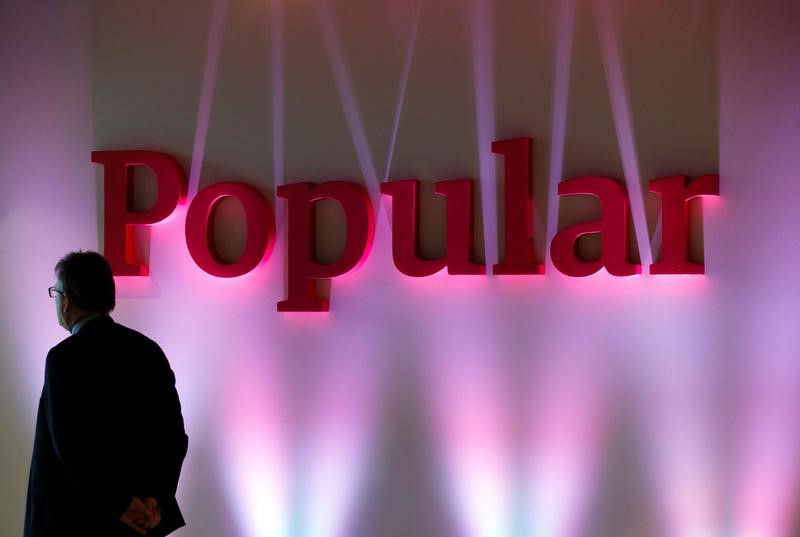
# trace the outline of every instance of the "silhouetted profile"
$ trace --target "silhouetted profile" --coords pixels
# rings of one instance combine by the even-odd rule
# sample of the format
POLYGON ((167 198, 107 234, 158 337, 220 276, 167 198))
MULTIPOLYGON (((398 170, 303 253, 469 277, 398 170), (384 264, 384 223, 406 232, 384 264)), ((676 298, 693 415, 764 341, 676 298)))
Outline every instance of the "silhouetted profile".
POLYGON ((28 490, 24 537, 116 537, 140 535, 163 536, 186 524, 174 496, 188 443, 173 373, 164 354, 157 344, 140 333, 118 324, 108 315, 115 305, 115 286, 110 267, 102 256, 94 252, 71 252, 56 264, 56 284, 47 291, 55 299, 58 322, 72 334, 49 351, 46 362, 44 385, 39 405, 28 490))

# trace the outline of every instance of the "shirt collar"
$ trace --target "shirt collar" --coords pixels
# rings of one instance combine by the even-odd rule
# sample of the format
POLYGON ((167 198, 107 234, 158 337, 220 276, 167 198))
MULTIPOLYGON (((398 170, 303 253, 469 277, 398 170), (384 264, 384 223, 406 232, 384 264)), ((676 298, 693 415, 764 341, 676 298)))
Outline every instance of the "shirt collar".
POLYGON ((74 323, 71 329, 71 333, 72 335, 76 334, 90 321, 94 319, 103 315, 102 313, 97 313, 86 316, 74 323))

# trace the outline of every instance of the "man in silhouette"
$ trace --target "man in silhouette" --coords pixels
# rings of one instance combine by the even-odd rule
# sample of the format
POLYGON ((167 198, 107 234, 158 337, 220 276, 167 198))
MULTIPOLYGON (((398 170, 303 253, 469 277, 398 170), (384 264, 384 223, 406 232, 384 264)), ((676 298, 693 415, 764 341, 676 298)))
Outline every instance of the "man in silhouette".
POLYGON ((47 291, 55 300, 58 322, 72 334, 49 351, 46 361, 44 385, 39 405, 28 490, 24 537, 117 537, 141 535, 164 536, 185 524, 174 495, 188 443, 173 373, 164 354, 157 344, 143 335, 114 322, 108 314, 115 307, 115 287, 110 265, 96 252, 71 252, 61 259, 55 267, 56 283, 47 291))

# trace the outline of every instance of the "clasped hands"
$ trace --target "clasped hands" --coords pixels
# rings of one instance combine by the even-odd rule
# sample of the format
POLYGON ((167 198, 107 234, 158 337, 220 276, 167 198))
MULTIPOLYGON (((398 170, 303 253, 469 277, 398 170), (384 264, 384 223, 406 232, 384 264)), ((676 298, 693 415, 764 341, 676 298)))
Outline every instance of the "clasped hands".
POLYGON ((127 509, 120 517, 121 522, 141 535, 146 535, 148 530, 157 526, 161 520, 161 514, 159 505, 155 498, 149 497, 142 499, 134 496, 131 502, 127 509))

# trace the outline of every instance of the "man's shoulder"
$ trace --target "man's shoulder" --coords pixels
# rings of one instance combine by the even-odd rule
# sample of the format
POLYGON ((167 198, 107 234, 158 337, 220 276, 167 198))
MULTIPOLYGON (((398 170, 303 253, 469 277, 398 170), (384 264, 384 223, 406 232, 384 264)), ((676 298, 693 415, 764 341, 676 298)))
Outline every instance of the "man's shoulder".
POLYGON ((75 362, 74 357, 81 355, 80 345, 76 344, 75 335, 71 335, 50 349, 46 357, 45 368, 46 377, 56 376, 60 377, 68 372, 72 369, 75 362))
POLYGON ((76 349, 76 343, 74 335, 70 335, 56 345, 52 347, 48 353, 48 360, 57 359, 57 357, 72 354, 76 349))
POLYGON ((140 332, 134 329, 124 325, 116 322, 112 322, 111 326, 111 330, 116 332, 120 336, 129 338, 139 340, 143 342, 148 342, 152 344, 156 344, 152 339, 140 332))
POLYGON ((118 349, 134 353, 159 354, 164 353, 156 342, 138 331, 116 322, 108 316, 89 322, 76 333, 68 337, 49 350, 48 361, 59 361, 62 356, 86 355, 101 351, 105 354, 110 349, 118 349))
POLYGON ((137 341, 143 344, 156 345, 154 341, 140 332, 115 321, 108 315, 104 315, 87 323, 78 333, 73 336, 76 342, 89 341, 105 338, 128 342, 133 341, 137 341))
POLYGON ((115 332, 114 337, 119 341, 123 341, 126 345, 137 348, 141 351, 162 354, 162 350, 156 341, 136 330, 115 322, 114 327, 115 332))

